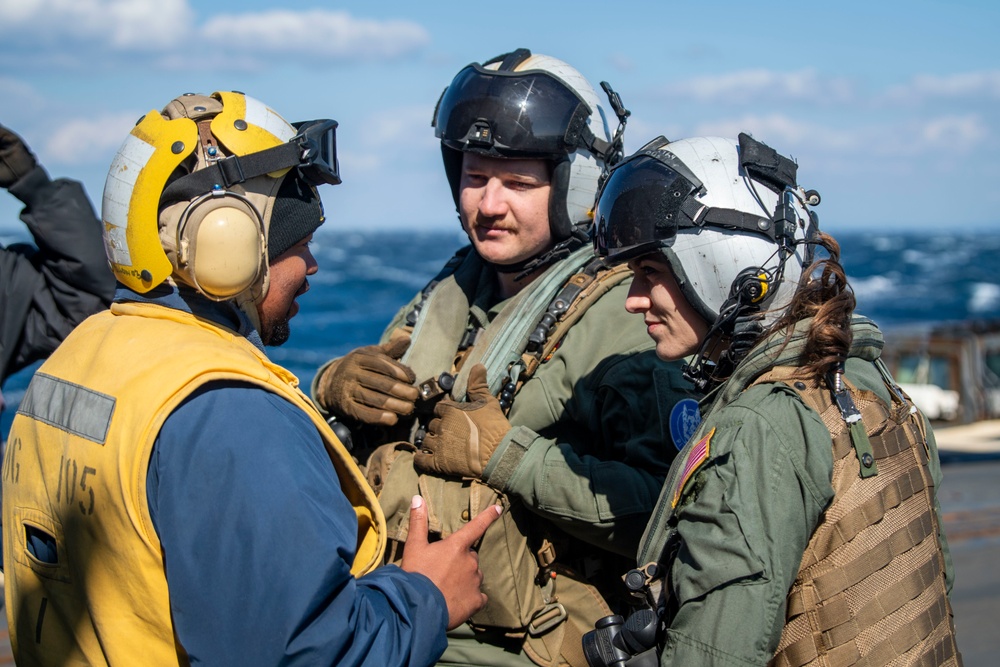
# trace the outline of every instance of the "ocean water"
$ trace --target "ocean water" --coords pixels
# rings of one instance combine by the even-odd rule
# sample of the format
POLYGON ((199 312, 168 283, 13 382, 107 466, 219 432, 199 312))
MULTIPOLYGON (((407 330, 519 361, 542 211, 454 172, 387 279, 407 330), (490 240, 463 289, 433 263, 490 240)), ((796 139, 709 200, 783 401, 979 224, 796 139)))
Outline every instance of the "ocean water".
MULTIPOLYGON (((358 346, 376 342, 385 324, 439 269, 464 241, 461 231, 407 232, 342 232, 329 227, 318 234, 312 246, 321 270, 310 279, 311 290, 299 299, 300 312, 292 322, 292 335, 287 345, 269 350, 270 357, 295 373, 307 390, 317 366, 358 346)), ((979 233, 874 233, 848 232, 837 234, 842 250, 842 260, 858 300, 858 311, 874 319, 884 329, 915 323, 1000 318, 1000 275, 996 269, 1000 250, 1000 232, 979 233)), ((0 435, 6 437, 13 414, 35 367, 29 368, 9 378, 2 388, 8 406, 0 421, 0 435)))

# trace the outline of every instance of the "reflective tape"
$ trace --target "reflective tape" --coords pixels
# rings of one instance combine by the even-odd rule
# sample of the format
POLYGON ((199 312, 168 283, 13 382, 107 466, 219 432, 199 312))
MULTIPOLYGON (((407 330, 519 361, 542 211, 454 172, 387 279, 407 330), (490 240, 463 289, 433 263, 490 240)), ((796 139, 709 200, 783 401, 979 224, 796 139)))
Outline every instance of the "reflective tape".
POLYGON ((102 445, 105 443, 116 402, 115 398, 67 381, 37 372, 33 377, 17 412, 51 426, 102 445))

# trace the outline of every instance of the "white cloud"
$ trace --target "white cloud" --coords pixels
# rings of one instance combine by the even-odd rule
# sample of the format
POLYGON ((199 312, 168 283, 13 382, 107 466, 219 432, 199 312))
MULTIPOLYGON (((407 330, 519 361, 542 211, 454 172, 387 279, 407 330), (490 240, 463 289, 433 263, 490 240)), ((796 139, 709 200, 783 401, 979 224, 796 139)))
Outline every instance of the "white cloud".
MULTIPOLYGON (((9 116, 13 112, 40 107, 43 103, 43 98, 34 87, 23 81, 10 77, 0 76, 0 98, 4 103, 4 116, 9 116)), ((7 122, 11 122, 8 117, 7 122)))
POLYGON ((95 57, 130 55, 150 57, 159 67, 186 68, 196 65, 215 68, 258 68, 277 61, 276 57, 314 58, 316 62, 380 60, 397 57, 416 50, 431 42, 427 30, 415 22, 400 20, 374 20, 355 17, 347 12, 318 9, 298 11, 284 9, 242 13, 216 14, 199 26, 189 0, 0 0, 0 59, 60 68, 96 65, 95 57))
MULTIPOLYGON (((835 126, 816 120, 806 120, 801 117, 775 113, 771 114, 753 114, 702 121, 682 129, 675 127, 666 135, 672 139, 688 136, 717 136, 734 138, 742 131, 786 154, 809 156, 809 161, 850 159, 855 165, 870 164, 872 160, 907 159, 932 152, 940 159, 961 156, 980 149, 989 150, 995 142, 995 133, 984 118, 976 113, 944 115, 930 118, 906 119, 891 118, 885 121, 870 119, 866 122, 835 126)), ((630 122, 629 131, 640 130, 637 141, 644 141, 666 130, 647 123, 637 123, 635 128, 630 122)))
POLYGON ((994 134, 981 115, 974 113, 960 115, 956 114, 909 120, 890 125, 870 126, 856 130, 868 157, 908 159, 923 154, 934 153, 936 163, 948 167, 949 159, 964 156, 979 149, 992 150, 991 145, 995 143, 994 134))
POLYGON ((74 44, 91 44, 97 47, 114 51, 149 51, 172 47, 188 39, 193 23, 193 13, 186 0, 0 0, 0 34, 15 41, 40 41, 45 45, 57 49, 66 47, 65 39, 74 44))
POLYGON ((864 139, 855 129, 847 130, 829 127, 815 122, 805 121, 779 114, 759 115, 750 114, 737 118, 701 122, 695 127, 694 136, 712 136, 735 137, 741 132, 745 132, 783 152, 800 147, 809 147, 812 151, 841 152, 856 150, 864 139))
POLYGON ((675 140, 688 136, 698 136, 686 130, 677 122, 659 122, 648 117, 634 115, 628 118, 625 135, 625 147, 626 155, 639 149, 642 145, 658 136, 662 135, 671 140, 675 140))
POLYGON ((301 55, 309 54, 344 60, 397 57, 429 43, 429 34, 423 27, 413 22, 398 20, 380 21, 356 18, 343 11, 312 10, 301 12, 286 10, 273 10, 268 12, 213 16, 200 30, 204 44, 219 35, 225 35, 224 45, 228 52, 243 51, 253 54, 301 55))
POLYGON ((352 124, 352 131, 338 137, 341 164, 343 169, 358 172, 371 172, 392 166, 397 169, 404 164, 410 166, 426 163, 430 159, 439 164, 437 147, 438 141, 430 124, 430 112, 426 107, 414 105, 373 113, 352 124))
POLYGON ((614 52, 607 58, 613 68, 620 72, 632 72, 635 68, 635 63, 633 59, 621 52, 614 52))
POLYGON ((779 72, 763 69, 753 69, 714 75, 697 77, 669 85, 663 91, 668 97, 678 100, 695 100, 701 102, 743 105, 751 101, 771 102, 794 101, 814 103, 818 105, 849 102, 855 98, 854 87, 847 78, 822 76, 814 70, 808 69, 792 72, 779 72))
POLYGON ((928 147, 954 147, 962 150, 972 148, 984 141, 990 136, 990 131, 980 116, 976 114, 969 114, 960 116, 953 115, 932 119, 924 123, 920 131, 919 136, 928 147))
POLYGON ((908 83, 890 88, 885 95, 886 101, 911 103, 937 99, 983 98, 990 99, 1000 99, 1000 70, 960 73, 945 76, 925 75, 917 75, 908 83))
POLYGON ((133 113, 105 115, 90 119, 79 119, 70 121, 62 125, 47 140, 42 148, 46 161, 67 165, 76 164, 87 164, 95 161, 95 156, 101 156, 100 163, 110 162, 110 154, 117 150, 141 114, 133 113))
POLYGON ((377 112, 368 117, 359 129, 361 139, 364 144, 371 147, 395 146, 405 150, 414 149, 427 150, 438 143, 431 125, 431 110, 423 106, 415 105, 377 112))

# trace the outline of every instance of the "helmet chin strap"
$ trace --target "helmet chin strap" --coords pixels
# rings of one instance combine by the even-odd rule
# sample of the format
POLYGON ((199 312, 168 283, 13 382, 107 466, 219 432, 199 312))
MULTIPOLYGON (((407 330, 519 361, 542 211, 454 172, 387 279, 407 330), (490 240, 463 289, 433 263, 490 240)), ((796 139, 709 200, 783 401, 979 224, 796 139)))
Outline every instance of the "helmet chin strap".
POLYGON ((236 297, 235 300, 237 307, 246 315, 254 329, 258 334, 263 335, 261 331, 261 322, 259 312, 257 306, 265 297, 270 281, 266 279, 263 284, 258 287, 245 291, 236 297))

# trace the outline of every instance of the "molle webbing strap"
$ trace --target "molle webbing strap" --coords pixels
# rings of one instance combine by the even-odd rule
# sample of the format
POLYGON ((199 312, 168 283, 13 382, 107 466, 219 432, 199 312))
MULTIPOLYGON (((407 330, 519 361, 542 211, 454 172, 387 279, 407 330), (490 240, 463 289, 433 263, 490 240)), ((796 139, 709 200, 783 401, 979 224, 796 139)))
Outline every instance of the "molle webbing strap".
POLYGON ((614 287, 625 280, 630 278, 632 274, 628 266, 623 264, 610 268, 603 264, 592 262, 581 272, 570 278, 556 299, 564 298, 565 302, 558 316, 550 326, 543 344, 535 353, 525 351, 522 355, 522 360, 525 366, 518 379, 517 385, 518 389, 529 379, 543 362, 552 354, 575 323, 581 318, 588 308, 614 287))
POLYGON ((944 582, 944 564, 937 538, 939 528, 933 508, 933 484, 928 467, 927 451, 919 421, 902 394, 892 391, 893 403, 887 406, 872 392, 859 390, 844 377, 843 383, 857 407, 875 458, 879 460, 879 475, 863 478, 858 475, 858 452, 852 444, 850 432, 826 384, 807 377, 798 368, 774 368, 753 383, 780 383, 792 388, 808 407, 816 411, 830 432, 833 457, 833 474, 831 483, 836 494, 804 552, 797 577, 787 597, 786 623, 771 665, 783 667, 869 665, 886 665, 905 655, 905 664, 960 665, 944 582))
POLYGON ((888 540, 880 541, 857 558, 840 567, 831 570, 812 579, 812 584, 821 600, 827 600, 862 582, 879 570, 888 565, 895 558, 909 551, 927 538, 934 536, 934 525, 928 510, 893 533, 888 540))
POLYGON ((920 651, 906 664, 933 667, 962 664, 958 656, 952 632, 942 632, 942 627, 949 627, 949 609, 946 598, 941 596, 925 611, 912 621, 901 626, 863 656, 853 642, 843 644, 831 650, 827 650, 812 637, 807 637, 783 650, 772 659, 769 667, 798 667, 806 665, 819 665, 834 667, 883 667, 909 651, 901 647, 907 646, 916 647, 923 643, 920 651))
POLYGON ((933 586, 935 578, 939 575, 938 562, 932 557, 921 566, 911 572, 894 586, 876 596, 866 607, 856 614, 851 610, 846 596, 839 596, 826 601, 817 614, 817 626, 826 633, 832 644, 837 645, 847 643, 867 628, 872 627, 881 620, 896 612, 905 604, 933 586))
POLYGON ((465 400, 469 372, 476 363, 483 363, 487 370, 487 378, 491 393, 497 395, 506 380, 512 364, 520 360, 529 338, 552 299, 562 288, 568 280, 593 258, 593 248, 583 245, 564 260, 550 267, 542 274, 509 300, 471 351, 456 376, 451 396, 456 400, 465 400))
POLYGON ((460 251, 425 290, 418 308, 408 315, 406 325, 412 326, 411 343, 400 361, 413 370, 418 380, 430 377, 437 377, 443 371, 450 371, 458 348, 466 332, 469 321, 469 312, 475 298, 476 286, 489 279, 488 275, 489 269, 476 252, 460 251))
MULTIPOLYGON (((570 278, 553 303, 565 297, 566 302, 546 330, 544 339, 533 352, 526 350, 522 353, 520 370, 512 394, 516 394, 555 350, 572 327, 595 302, 614 287, 633 275, 626 265, 619 265, 610 269, 601 262, 599 270, 592 261, 584 270, 570 278)), ((511 431, 509 447, 490 475, 490 484, 503 489, 519 465, 535 437, 532 430, 516 425, 511 431)), ((513 402, 513 397, 505 405, 503 391, 501 397, 501 405, 508 414, 513 402)), ((553 311, 551 304, 544 317, 553 311)), ((543 328, 540 324, 535 333, 543 328)))
MULTIPOLYGON (((817 540, 814 551, 805 555, 801 567, 808 567, 816 563, 816 553, 829 553, 854 539, 862 530, 882 520, 888 511, 897 507, 903 502, 924 490, 924 479, 917 470, 912 470, 895 480, 880 494, 876 495, 849 512, 838 521, 838 528, 826 535, 824 541, 817 540)), ((789 603, 789 614, 793 612, 794 604, 790 598, 789 603)))

